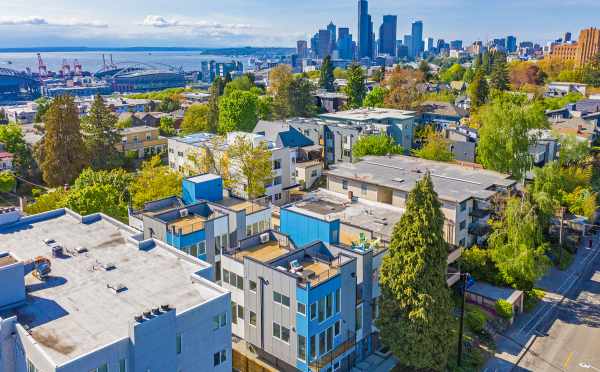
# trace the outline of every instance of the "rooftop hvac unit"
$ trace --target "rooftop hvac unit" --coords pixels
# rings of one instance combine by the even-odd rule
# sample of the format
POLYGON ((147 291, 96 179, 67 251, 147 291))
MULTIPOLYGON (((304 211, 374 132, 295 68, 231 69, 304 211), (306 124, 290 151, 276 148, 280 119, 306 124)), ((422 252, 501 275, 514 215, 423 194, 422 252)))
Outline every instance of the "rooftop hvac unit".
POLYGON ((268 242, 270 237, 269 234, 270 233, 264 233, 260 235, 260 242, 262 243, 266 243, 268 242))
POLYGON ((183 209, 179 211, 180 217, 183 218, 188 216, 189 215, 189 211, 187 209, 183 209))

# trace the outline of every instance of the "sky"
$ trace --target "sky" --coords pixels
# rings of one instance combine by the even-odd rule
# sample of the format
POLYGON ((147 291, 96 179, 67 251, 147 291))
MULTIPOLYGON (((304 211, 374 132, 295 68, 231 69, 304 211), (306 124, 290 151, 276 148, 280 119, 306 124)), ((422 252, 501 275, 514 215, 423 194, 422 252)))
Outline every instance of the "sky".
MULTIPOLYGON (((155 46, 202 47, 263 46, 295 46, 295 40, 308 39, 320 28, 324 28, 331 20, 339 26, 349 26, 356 36, 357 0, 71 0, 0 0, 0 48, 19 47, 76 46, 101 47, 155 46)), ((410 31, 410 23, 415 20, 424 21, 424 36, 449 40, 460 39, 468 43, 513 34, 520 40, 546 42, 562 36, 565 31, 571 31, 576 38, 580 29, 600 25, 600 0, 370 0, 369 9, 374 21, 374 27, 377 31, 384 14, 398 15, 398 39, 410 31)))

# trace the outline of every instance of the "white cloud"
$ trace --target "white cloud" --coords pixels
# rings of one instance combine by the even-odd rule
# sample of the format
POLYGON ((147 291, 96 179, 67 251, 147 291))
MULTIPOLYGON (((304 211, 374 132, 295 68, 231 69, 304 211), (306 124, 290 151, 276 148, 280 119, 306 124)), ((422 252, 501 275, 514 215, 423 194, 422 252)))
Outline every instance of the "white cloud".
POLYGON ((250 25, 246 24, 229 24, 213 22, 209 22, 204 20, 172 19, 157 15, 147 15, 141 25, 159 28, 171 28, 173 27, 199 29, 214 30, 246 30, 254 28, 250 25))
POLYGON ((0 26, 20 26, 24 25, 33 26, 45 26, 64 27, 87 28, 108 28, 107 24, 96 21, 86 21, 74 19, 49 20, 42 17, 32 16, 33 17, 9 18, 0 18, 0 26))

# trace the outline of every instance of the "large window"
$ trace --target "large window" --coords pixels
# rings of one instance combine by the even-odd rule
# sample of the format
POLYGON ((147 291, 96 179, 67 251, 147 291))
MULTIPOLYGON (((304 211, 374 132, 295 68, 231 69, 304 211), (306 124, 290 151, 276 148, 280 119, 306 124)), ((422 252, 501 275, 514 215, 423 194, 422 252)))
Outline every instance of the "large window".
POLYGON ((182 334, 178 333, 176 335, 176 352, 177 354, 181 354, 182 350, 182 340, 181 335, 182 334))
POLYGON ((250 311, 249 314, 249 321, 250 325, 256 327, 256 313, 252 311, 250 311))
MULTIPOLYGON (((108 372, 108 365, 109 364, 105 363, 96 368, 91 369, 89 372, 108 372)), ((36 369, 33 371, 38 372, 40 371, 36 369)), ((30 361, 29 363, 31 363, 30 361)))
POLYGON ((276 170, 281 169, 281 159, 275 159, 273 162, 273 169, 276 170))
POLYGON ((341 290, 339 287, 335 292, 335 312, 336 314, 340 312, 341 310, 341 290))
POLYGON ((274 322, 273 325, 273 329, 272 334, 273 332, 273 337, 279 339, 281 338, 281 328, 279 324, 274 322))
POLYGON ((306 316, 306 305, 304 303, 298 302, 297 305, 297 312, 302 315, 305 316, 306 316))
POLYGON ((287 343, 289 343, 290 339, 290 329, 275 322, 273 322, 273 337, 287 343))
POLYGON ((29 359, 27 362, 27 372, 39 372, 39 371, 35 366, 29 359))
POLYGON ((318 320, 319 322, 323 322, 325 319, 325 298, 322 298, 318 300, 318 320))
POLYGON ((233 324, 237 324, 237 304, 233 301, 231 301, 231 315, 232 313, 231 321, 233 324))
POLYGON ((348 181, 346 180, 342 180, 342 186, 343 190, 348 190, 348 181))
POLYGON ((312 320, 316 319, 317 315, 317 303, 312 303, 310 306, 310 319, 312 320))
POLYGON ((358 306, 357 305, 355 314, 356 316, 356 320, 355 327, 356 331, 358 331, 362 329, 362 304, 358 306))
POLYGON ((213 330, 216 330, 225 326, 226 326, 227 322, 227 313, 220 313, 222 314, 215 315, 213 318, 213 330))
POLYGON ((333 294, 331 293, 326 296, 326 318, 330 318, 333 314, 333 294))
POLYGON ((326 353, 326 332, 323 332, 319 334, 319 355, 322 355, 326 353))
POLYGON ((316 356, 316 338, 314 335, 310 337, 310 356, 311 360, 315 358, 316 356))
POLYGON ((289 308, 290 306, 290 298, 275 291, 273 293, 273 301, 281 305, 289 308))
POLYGON ((257 285, 258 284, 254 281, 250 280, 249 283, 249 288, 250 292, 256 293, 257 285))
POLYGON ((334 325, 334 336, 339 336, 341 331, 341 322, 339 319, 334 325))
POLYGON ((306 337, 302 335, 298 335, 297 340, 297 357, 299 360, 306 361, 306 337))
POLYGON ((125 358, 119 360, 119 372, 127 372, 127 362, 125 358))
POLYGON ((238 304, 237 306, 237 310, 238 318, 242 320, 244 320, 244 307, 238 304))
POLYGON ((217 366, 225 362, 226 362, 227 358, 226 350, 222 350, 213 354, 213 365, 216 366, 217 366))

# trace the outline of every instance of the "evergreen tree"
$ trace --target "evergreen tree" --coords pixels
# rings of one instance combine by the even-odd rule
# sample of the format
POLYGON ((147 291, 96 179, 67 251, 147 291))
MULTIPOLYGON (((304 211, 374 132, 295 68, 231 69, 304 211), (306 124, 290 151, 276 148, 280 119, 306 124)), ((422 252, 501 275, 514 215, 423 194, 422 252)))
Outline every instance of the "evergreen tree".
POLYGON ((310 117, 315 115, 317 108, 314 102, 314 98, 312 94, 314 89, 313 84, 308 79, 301 77, 292 79, 294 80, 289 84, 287 97, 289 101, 289 115, 292 117, 310 117))
POLYGON ((88 161, 87 153, 83 138, 81 134, 81 129, 78 110, 73 98, 69 96, 61 96, 54 99, 45 116, 45 135, 43 141, 38 149, 38 158, 44 181, 51 186, 58 186, 69 184, 75 180, 88 161))
POLYGON ((423 77, 424 81, 428 81, 432 78, 431 69, 430 65, 429 64, 426 60, 422 60, 419 65, 418 68, 418 69, 423 75, 423 77))
POLYGON ((351 109, 360 108, 366 95, 366 91, 365 78, 364 72, 362 68, 359 64, 354 63, 349 66, 348 70, 348 74, 347 85, 345 88, 345 92, 348 97, 347 106, 351 109))
POLYGON ((471 106, 474 108, 478 108, 486 103, 489 95, 489 87, 484 72, 483 68, 478 68, 469 87, 469 96, 471 100, 471 106))
POLYGON ((382 341, 400 360, 404 366, 412 370, 422 370, 445 371, 451 346, 456 343, 452 336, 452 306, 446 278, 447 268, 448 246, 444 239, 443 227, 444 217, 441 211, 441 206, 428 173, 422 180, 418 181, 408 197, 405 212, 394 228, 392 239, 388 253, 383 260, 379 281, 381 289, 380 306, 381 312, 376 324, 380 331, 382 341))
POLYGON ((121 136, 117 127, 118 118, 107 108, 102 97, 98 94, 94 100, 89 113, 83 120, 81 124, 81 128, 84 135, 85 144, 91 159, 91 164, 94 169, 108 169, 120 166, 122 163, 122 158, 120 154, 115 151, 116 147, 121 141, 121 136))
POLYGON ((219 119, 219 99, 222 94, 223 96, 224 88, 224 83, 222 79, 218 76, 213 82, 209 91, 210 95, 208 103, 207 124, 210 133, 216 133, 218 127, 219 119))
POLYGON ((482 68, 485 75, 489 75, 491 73, 492 63, 492 59, 490 53, 486 51, 487 52, 484 52, 481 58, 481 68, 482 68))
POLYGON ((490 82, 491 88, 501 91, 505 91, 509 89, 509 77, 508 68, 506 60, 506 56, 504 53, 496 52, 493 56, 493 64, 490 78, 490 82))
POLYGON ((334 91, 334 70, 333 65, 331 61, 331 56, 326 56, 323 61, 320 71, 319 87, 326 90, 326 91, 330 92, 334 91))

